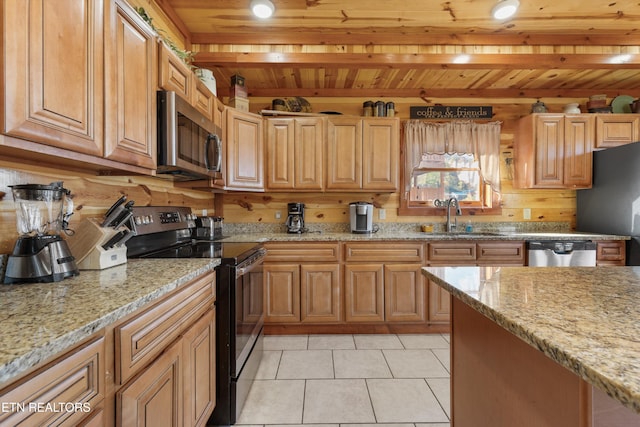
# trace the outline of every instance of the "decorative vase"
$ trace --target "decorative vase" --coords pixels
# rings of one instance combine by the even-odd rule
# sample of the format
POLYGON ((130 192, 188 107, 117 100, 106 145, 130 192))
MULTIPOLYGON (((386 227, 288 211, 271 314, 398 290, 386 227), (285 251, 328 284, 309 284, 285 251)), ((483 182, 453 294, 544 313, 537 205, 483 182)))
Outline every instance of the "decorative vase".
POLYGON ((200 79, 215 96, 217 96, 217 91, 216 80, 211 70, 202 68, 195 69, 196 76, 200 79))
POLYGON ((581 112, 580 108, 578 103, 568 103, 570 104, 566 104, 563 111, 567 114, 580 114, 581 112))
POLYGON ((538 101, 532 105, 531 113, 545 113, 547 112, 547 108, 544 102, 538 101))

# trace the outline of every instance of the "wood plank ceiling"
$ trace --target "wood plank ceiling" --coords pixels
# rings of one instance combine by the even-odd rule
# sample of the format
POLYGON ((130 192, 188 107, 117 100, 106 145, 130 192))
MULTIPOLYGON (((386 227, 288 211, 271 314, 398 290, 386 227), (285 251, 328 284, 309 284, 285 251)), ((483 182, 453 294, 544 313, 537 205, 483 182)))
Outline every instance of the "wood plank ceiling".
MULTIPOLYGON (((196 56, 196 65, 212 69, 218 81, 227 81, 232 74, 239 73, 248 79, 250 96, 317 96, 362 97, 385 96, 404 97, 427 96, 450 97, 583 97, 604 92, 610 97, 621 94, 640 95, 640 0, 520 0, 520 7, 514 18, 501 22, 493 20, 489 13, 498 0, 414 0, 272 0, 276 9, 274 15, 266 21, 251 17, 248 0, 155 0, 180 31, 196 56), (612 63, 612 55, 629 54, 625 63, 612 63), (469 54, 467 63, 456 63, 459 54, 469 54)), ((225 96, 226 87, 219 84, 219 95, 225 96)))

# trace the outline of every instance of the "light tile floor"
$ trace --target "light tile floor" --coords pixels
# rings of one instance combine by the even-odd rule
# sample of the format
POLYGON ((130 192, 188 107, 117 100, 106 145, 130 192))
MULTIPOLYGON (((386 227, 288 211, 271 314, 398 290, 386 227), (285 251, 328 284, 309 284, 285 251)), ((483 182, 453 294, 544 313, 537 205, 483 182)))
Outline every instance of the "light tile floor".
POLYGON ((312 427, 449 427, 450 408, 449 389, 449 335, 321 335, 265 336, 265 353, 255 382, 237 424, 253 426, 292 427, 299 425, 312 427))

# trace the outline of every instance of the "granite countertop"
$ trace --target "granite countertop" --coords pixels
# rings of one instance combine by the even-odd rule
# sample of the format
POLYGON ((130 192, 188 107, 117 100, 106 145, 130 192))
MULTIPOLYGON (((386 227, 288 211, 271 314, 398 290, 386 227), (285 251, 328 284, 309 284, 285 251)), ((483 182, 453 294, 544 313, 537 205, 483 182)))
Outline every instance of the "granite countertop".
POLYGON ((544 233, 528 232, 476 232, 468 233, 418 232, 382 232, 367 234, 358 234, 346 232, 312 232, 298 234, 291 234, 283 232, 267 233, 244 233, 227 237, 222 241, 231 242, 263 242, 296 241, 374 241, 397 240, 414 240, 425 241, 436 240, 440 241, 453 240, 477 240, 514 241, 547 240, 628 240, 629 236, 610 235, 578 232, 548 232, 544 233))
POLYGON ((640 413, 640 274, 640 267, 588 267, 566 268, 496 267, 423 267, 423 274, 436 282, 454 296, 495 322, 624 405, 640 413))
POLYGON ((133 259, 124 264, 102 270, 81 271, 79 276, 53 283, 37 284, 0 285, 0 333, 2 337, 0 344, 0 386, 5 385, 22 373, 77 344, 98 330, 118 320, 219 265, 220 259, 185 259, 180 261, 159 259, 133 259))

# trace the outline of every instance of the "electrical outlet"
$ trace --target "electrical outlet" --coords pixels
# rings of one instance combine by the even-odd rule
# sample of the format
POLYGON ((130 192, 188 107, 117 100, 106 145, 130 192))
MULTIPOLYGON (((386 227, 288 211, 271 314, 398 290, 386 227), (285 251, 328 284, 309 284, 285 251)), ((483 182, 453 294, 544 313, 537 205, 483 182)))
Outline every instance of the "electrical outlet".
POLYGON ((205 217, 206 217, 208 213, 207 209, 203 209, 202 212, 202 216, 205 217))
POLYGON ((386 210, 384 209, 380 209, 378 210, 379 214, 379 219, 382 220, 386 219, 386 210))
POLYGON ((275 214, 275 219, 281 219, 281 211, 276 211, 275 214))
POLYGON ((529 208, 524 208, 523 211, 523 219, 528 220, 532 219, 531 218, 531 209, 529 208))

